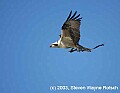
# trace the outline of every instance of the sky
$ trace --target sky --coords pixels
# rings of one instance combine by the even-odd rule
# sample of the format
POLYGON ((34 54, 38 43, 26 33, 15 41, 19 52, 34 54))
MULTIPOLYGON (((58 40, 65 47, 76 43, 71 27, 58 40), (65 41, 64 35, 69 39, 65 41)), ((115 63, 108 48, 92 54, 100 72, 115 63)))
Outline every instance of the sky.
POLYGON ((115 86, 119 87, 119 90, 96 90, 94 93, 120 93, 120 30, 120 0, 59 0, 1 0, 0 3, 0 93, 93 93, 93 91, 94 90, 50 90, 51 86, 57 87, 58 86, 68 86, 66 87, 75 86, 95 86, 93 87, 100 86, 115 86), (49 48, 50 44, 58 40, 61 33, 61 28, 68 15, 71 10, 74 12, 76 11, 81 14, 82 19, 81 24, 81 29, 80 27, 81 33, 80 44, 86 47, 92 48, 97 45, 103 43, 106 45, 90 52, 80 52, 68 53, 69 49, 61 49, 49 48))

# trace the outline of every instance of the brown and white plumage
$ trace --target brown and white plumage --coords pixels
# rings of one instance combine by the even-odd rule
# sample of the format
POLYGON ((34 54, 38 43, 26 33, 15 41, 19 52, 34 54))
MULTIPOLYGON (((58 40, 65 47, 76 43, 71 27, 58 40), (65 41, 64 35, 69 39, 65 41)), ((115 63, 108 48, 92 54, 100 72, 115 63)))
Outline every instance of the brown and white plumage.
POLYGON ((64 44, 65 41, 65 44, 67 40, 67 43, 71 42, 71 45, 75 47, 76 45, 77 44, 78 44, 80 37, 80 23, 82 18, 79 18, 80 14, 76 16, 77 11, 74 13, 72 17, 71 18, 72 11, 71 11, 67 19, 64 23, 62 27, 62 30, 61 39, 64 44))
POLYGON ((80 17, 80 14, 76 15, 77 14, 77 10, 72 16, 72 11, 71 11, 68 17, 64 23, 62 27, 62 35, 61 33, 60 38, 57 42, 53 43, 52 43, 50 47, 57 48, 70 48, 72 49, 68 52, 81 51, 86 51, 91 52, 91 50, 96 48, 100 46, 103 46, 103 44, 97 46, 91 49, 90 48, 86 48, 80 45, 79 46, 80 34, 80 26, 82 17, 80 17))

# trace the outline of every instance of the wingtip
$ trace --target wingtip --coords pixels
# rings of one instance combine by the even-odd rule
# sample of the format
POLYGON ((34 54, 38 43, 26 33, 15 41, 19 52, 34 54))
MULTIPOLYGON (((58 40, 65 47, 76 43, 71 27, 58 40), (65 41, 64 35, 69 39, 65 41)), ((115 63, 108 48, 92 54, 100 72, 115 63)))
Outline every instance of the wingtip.
POLYGON ((70 19, 70 20, 73 19, 74 19, 74 18, 77 13, 77 11, 75 11, 75 12, 70 19))
POLYGON ((77 11, 74 12, 72 16, 72 10, 71 10, 66 20, 66 21, 71 20, 80 20, 80 22, 82 18, 83 17, 79 18, 80 14, 79 13, 76 17, 77 11))
POLYGON ((77 13, 77 11, 74 12, 77 13))
POLYGON ((103 46, 106 44, 101 44, 103 46))

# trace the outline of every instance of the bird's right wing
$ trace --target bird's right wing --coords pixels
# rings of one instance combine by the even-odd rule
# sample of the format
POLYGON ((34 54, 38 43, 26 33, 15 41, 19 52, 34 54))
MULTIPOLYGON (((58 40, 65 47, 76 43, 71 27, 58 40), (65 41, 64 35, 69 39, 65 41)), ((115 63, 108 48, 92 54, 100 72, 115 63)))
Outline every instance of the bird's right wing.
POLYGON ((69 43, 73 43, 75 45, 79 42, 80 36, 80 22, 82 18, 79 18, 80 14, 79 13, 76 17, 77 10, 71 17, 72 12, 73 11, 71 11, 68 17, 64 23, 62 27, 62 31, 61 38, 66 38, 72 42, 69 43))

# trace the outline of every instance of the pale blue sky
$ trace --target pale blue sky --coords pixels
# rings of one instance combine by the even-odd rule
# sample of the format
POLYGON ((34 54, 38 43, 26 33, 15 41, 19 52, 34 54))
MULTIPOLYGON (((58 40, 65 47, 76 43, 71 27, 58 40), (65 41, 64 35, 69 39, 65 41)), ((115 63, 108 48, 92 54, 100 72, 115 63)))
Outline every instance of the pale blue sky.
MULTIPOLYGON (((76 0, 72 1, 68 0, 7 0, 1 0, 0 3, 0 93, 75 93, 81 92, 77 91, 50 91, 49 87, 55 85, 66 85, 70 86, 73 85, 78 86, 91 85, 96 86, 109 85, 113 86, 115 85, 120 87, 120 26, 120 0, 76 0), (49 48, 49 45, 59 39, 59 35, 61 32, 61 27, 68 15, 71 10, 76 11, 81 14, 81 17, 83 17, 81 25, 81 37, 80 44, 87 47, 91 48, 99 44, 104 43, 106 46, 99 48, 89 53, 86 52, 82 53, 73 52, 75 53, 69 53, 67 49, 57 49, 49 48)), ((120 92, 120 90, 115 91, 97 91, 94 93, 116 93, 120 92)), ((93 93, 93 91, 80 91, 83 93, 93 93)))

